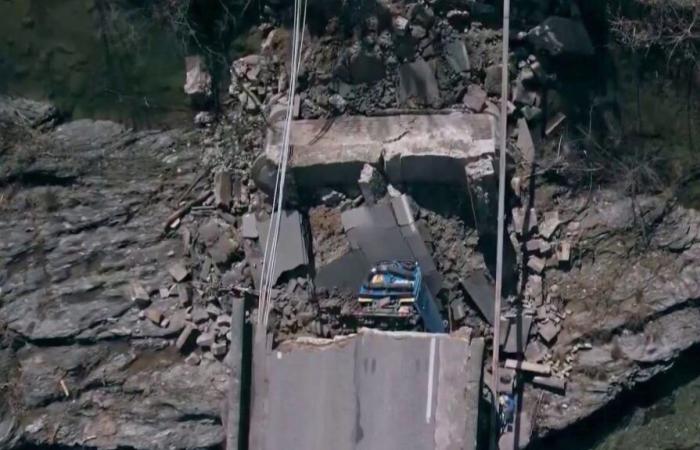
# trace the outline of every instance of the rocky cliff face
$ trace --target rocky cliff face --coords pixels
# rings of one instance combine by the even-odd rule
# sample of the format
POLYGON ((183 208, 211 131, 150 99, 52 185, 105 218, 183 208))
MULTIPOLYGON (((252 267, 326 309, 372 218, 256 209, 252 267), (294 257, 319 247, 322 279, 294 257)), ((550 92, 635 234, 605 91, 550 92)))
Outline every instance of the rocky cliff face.
POLYGON ((171 213, 171 204, 192 180, 200 155, 193 135, 183 132, 132 132, 115 123, 86 120, 67 123, 41 131, 23 122, 27 117, 35 124, 48 122, 40 105, 2 99, 3 143, 2 154, 3 180, 0 257, 0 374, 0 448, 12 448, 26 444, 113 448, 208 448, 222 443, 221 406, 228 380, 224 364, 213 358, 195 366, 186 363, 172 344, 184 326, 184 317, 170 316, 174 301, 167 298, 153 301, 171 320, 165 328, 141 318, 127 292, 131 281, 139 280, 154 300, 159 287, 172 284, 166 265, 182 254, 181 240, 163 235, 164 219, 171 213))

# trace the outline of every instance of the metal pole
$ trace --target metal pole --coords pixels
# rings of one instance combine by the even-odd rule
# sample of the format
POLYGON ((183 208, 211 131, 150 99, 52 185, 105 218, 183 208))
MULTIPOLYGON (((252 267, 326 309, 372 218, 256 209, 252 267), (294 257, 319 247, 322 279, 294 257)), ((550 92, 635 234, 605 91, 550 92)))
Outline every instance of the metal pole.
MULTIPOLYGON (((498 399, 499 373, 500 322, 502 291, 505 206, 506 151, 507 133, 508 95, 509 76, 508 67, 509 45, 509 28, 510 0, 503 0, 503 25, 501 99, 500 124, 499 181, 498 212, 497 223, 497 250, 494 308, 494 325, 492 371, 493 378, 492 383, 494 407, 494 414, 496 414, 496 425, 499 405, 498 399)), ((496 426, 494 440, 498 443, 498 426, 496 426)))

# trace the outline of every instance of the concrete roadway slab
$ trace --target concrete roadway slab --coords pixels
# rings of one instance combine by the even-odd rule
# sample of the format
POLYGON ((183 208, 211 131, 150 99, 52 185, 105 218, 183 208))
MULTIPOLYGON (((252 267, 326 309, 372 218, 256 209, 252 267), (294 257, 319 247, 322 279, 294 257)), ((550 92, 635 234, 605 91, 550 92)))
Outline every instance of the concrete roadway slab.
POLYGON ((251 435, 255 450, 289 448, 312 450, 376 450, 475 449, 475 428, 478 412, 479 389, 475 388, 474 372, 480 377, 484 342, 476 340, 471 346, 467 339, 448 335, 406 332, 397 333, 363 329, 356 335, 334 340, 305 340, 289 341, 267 355, 265 380, 256 379, 257 384, 265 381, 265 389, 256 390, 254 397, 255 406, 251 424, 251 435))

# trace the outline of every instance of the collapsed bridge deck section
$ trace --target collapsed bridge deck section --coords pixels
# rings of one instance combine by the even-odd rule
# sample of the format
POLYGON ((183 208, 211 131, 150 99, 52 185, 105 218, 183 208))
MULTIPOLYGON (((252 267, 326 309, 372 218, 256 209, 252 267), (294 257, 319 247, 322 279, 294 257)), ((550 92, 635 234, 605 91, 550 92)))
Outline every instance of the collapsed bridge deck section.
MULTIPOLYGON (((474 114, 459 112, 452 112, 443 114, 419 115, 399 115, 375 117, 355 116, 346 116, 329 119, 299 120, 293 123, 290 141, 292 149, 288 165, 298 186, 348 185, 356 182, 365 163, 384 171, 390 182, 397 184, 416 182, 445 183, 460 183, 467 177, 477 179, 493 174, 493 159, 495 155, 495 119, 487 114, 474 114)), ((283 138, 283 124, 277 124, 268 131, 265 156, 269 162, 276 165, 282 148, 283 138)))

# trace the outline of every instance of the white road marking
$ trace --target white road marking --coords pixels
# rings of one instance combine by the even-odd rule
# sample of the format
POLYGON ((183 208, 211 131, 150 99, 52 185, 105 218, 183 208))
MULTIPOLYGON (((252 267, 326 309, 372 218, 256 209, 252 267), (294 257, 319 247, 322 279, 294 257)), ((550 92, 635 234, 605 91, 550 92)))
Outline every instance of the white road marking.
POLYGON ((429 365, 428 382, 427 391, 426 414, 426 423, 430 423, 430 421, 432 414, 433 380, 434 378, 434 374, 435 352, 436 342, 435 337, 432 337, 430 342, 429 365))

